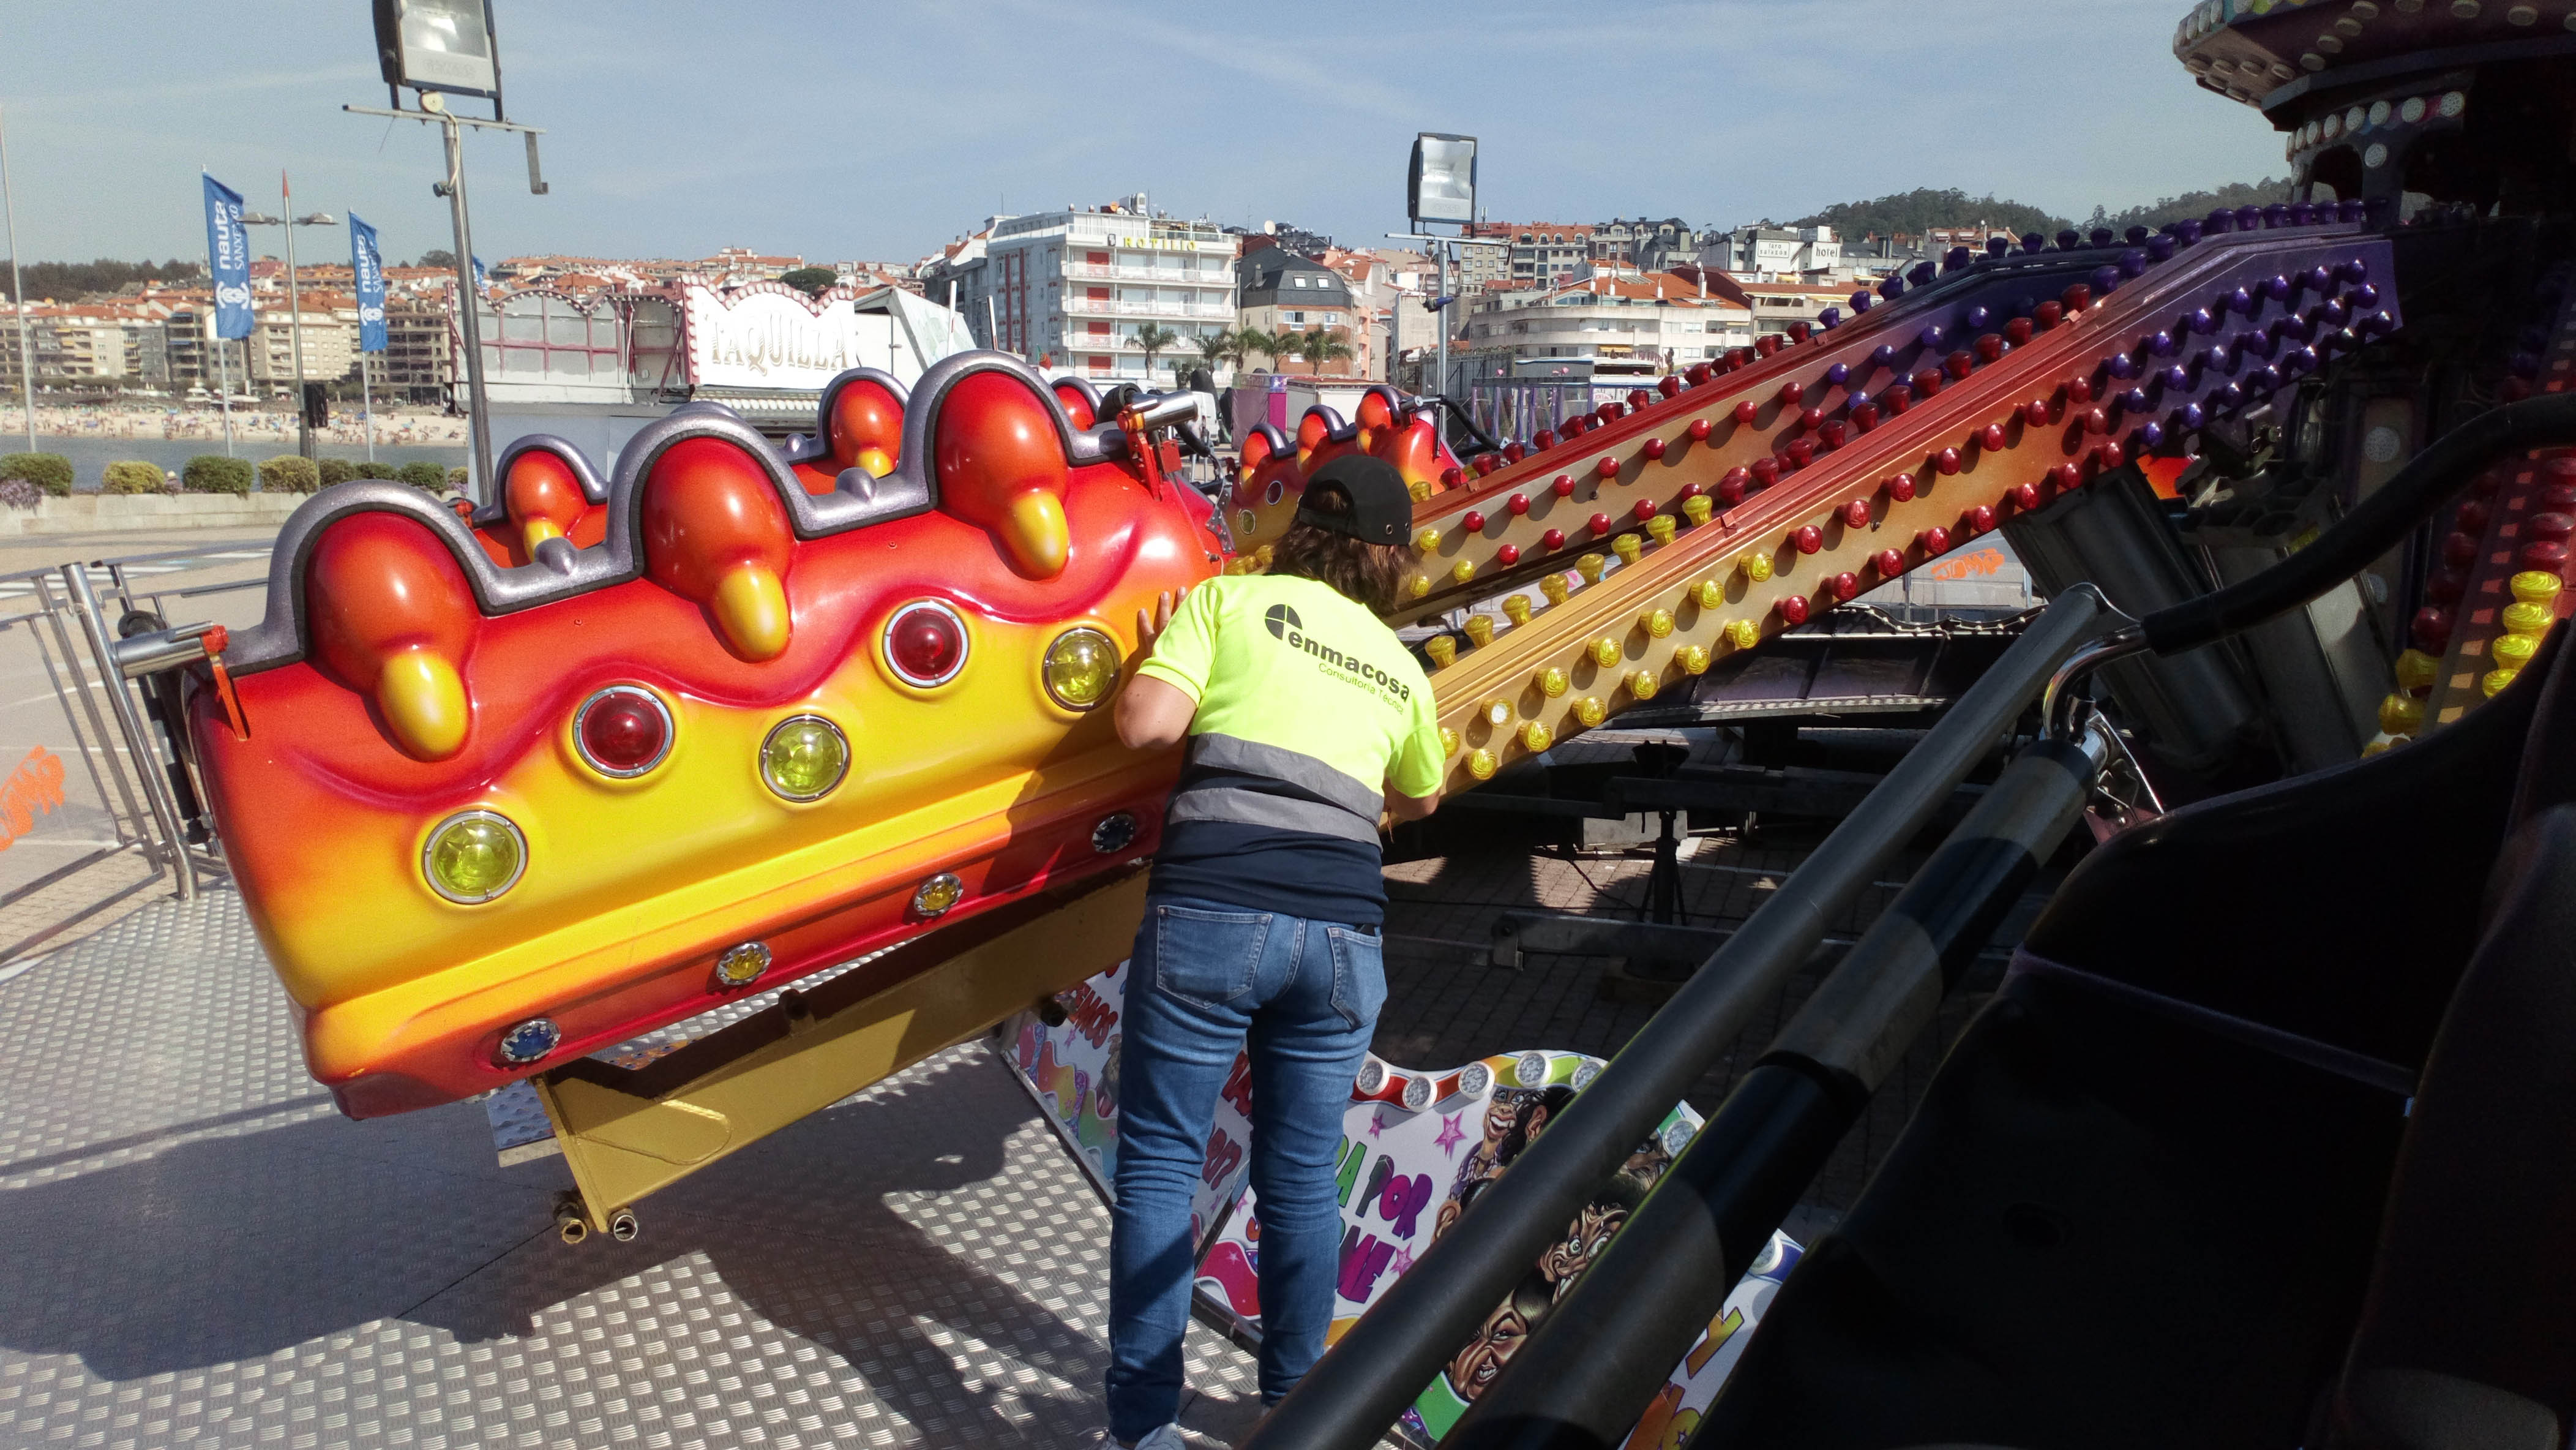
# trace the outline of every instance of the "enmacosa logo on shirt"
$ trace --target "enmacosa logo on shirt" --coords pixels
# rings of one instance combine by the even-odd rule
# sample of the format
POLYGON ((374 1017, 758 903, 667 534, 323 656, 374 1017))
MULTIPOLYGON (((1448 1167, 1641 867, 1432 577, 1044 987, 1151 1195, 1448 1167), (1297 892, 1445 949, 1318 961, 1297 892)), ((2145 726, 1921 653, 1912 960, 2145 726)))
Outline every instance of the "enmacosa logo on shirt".
POLYGON ((1271 606, 1265 613, 1265 622, 1270 632, 1294 649, 1302 650, 1330 667, 1351 674, 1410 703, 1410 686, 1361 658, 1322 644, 1304 633, 1301 619, 1289 605, 1282 603, 1271 606))

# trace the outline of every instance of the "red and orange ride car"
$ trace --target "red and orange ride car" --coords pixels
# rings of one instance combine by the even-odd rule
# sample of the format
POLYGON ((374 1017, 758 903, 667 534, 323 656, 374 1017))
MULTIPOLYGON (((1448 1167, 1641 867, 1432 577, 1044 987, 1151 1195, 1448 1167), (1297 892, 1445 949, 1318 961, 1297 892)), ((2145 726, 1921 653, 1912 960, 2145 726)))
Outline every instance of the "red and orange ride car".
POLYGON ((910 393, 881 373, 845 373, 824 393, 817 436, 781 450, 722 408, 687 407, 636 435, 605 482, 569 444, 522 439, 496 464, 504 497, 467 519, 402 485, 356 481, 319 492, 285 526, 272 563, 265 621, 226 650, 246 734, 210 690, 196 693, 192 740, 250 916, 302 1020, 309 1068, 351 1116, 372 1117, 459 1099, 816 969, 1151 853, 1177 757, 1121 749, 1104 707, 1135 650, 1138 610, 1221 569, 1225 549, 1196 493, 1163 479, 1152 453, 1008 356, 974 353, 936 364, 910 393))

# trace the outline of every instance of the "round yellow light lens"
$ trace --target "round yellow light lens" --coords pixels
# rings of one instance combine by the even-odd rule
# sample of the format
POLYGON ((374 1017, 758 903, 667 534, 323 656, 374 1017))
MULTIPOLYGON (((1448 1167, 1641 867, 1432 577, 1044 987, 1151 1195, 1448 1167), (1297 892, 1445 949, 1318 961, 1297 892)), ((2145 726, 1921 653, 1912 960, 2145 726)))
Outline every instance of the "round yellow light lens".
POLYGON ((1603 636, 1595 640, 1590 647, 1590 652, 1596 664, 1606 668, 1617 664, 1621 655, 1620 642, 1608 636, 1603 636))
POLYGON ((1690 523, 1695 526, 1705 524, 1712 515, 1713 507, 1711 500, 1704 496, 1694 496, 1684 501, 1683 512, 1690 523))
POLYGON ((1540 579, 1540 586, 1543 594, 1552 605, 1564 603, 1568 597, 1570 592, 1568 583, 1562 573, 1550 573, 1540 579))
POLYGON ((2547 570, 2529 570, 2516 573, 2510 577, 2508 587, 2518 602, 2545 603, 2555 598, 2564 585, 2558 575, 2547 570))
POLYGON ((1568 680, 1564 670, 1554 667, 1548 667, 1537 672, 1534 682, 1542 693, 1551 698, 1561 696, 1568 687, 1568 680))
POLYGON ((1674 628, 1674 619, 1668 611, 1661 609, 1654 609, 1642 613, 1639 618, 1639 626, 1655 639, 1669 636, 1674 628))
POLYGON ((1607 561, 1598 553, 1587 553, 1578 557, 1576 568, 1582 579, 1587 583, 1597 583, 1603 575, 1607 561))
POLYGON ((1495 772, 1497 765, 1495 758, 1489 751, 1479 748, 1469 753, 1466 761, 1467 769, 1472 777, 1479 780, 1489 779, 1495 772))
POLYGON ((1425 596, 1430 590, 1430 580, 1424 575, 1414 575, 1410 581, 1409 592, 1413 597, 1418 598, 1425 596))
POLYGON ((1760 642, 1760 628, 1753 620, 1739 619, 1726 624, 1725 634, 1729 643, 1739 649, 1751 648, 1760 642))
POLYGON ((1425 651, 1432 661, 1435 668, 1445 668, 1454 662, 1458 644, 1453 636, 1443 634, 1432 636, 1423 643, 1425 651))
POLYGON ((1658 685, 1658 678, 1653 672, 1640 669, 1628 675, 1625 682, 1632 697, 1640 701, 1650 700, 1655 695, 1658 685))
POLYGON ((1107 699, 1116 686, 1120 672, 1120 651, 1115 641, 1101 631, 1085 627, 1066 631, 1050 644, 1043 663, 1046 689, 1055 702, 1071 710, 1090 710, 1107 699))
POLYGON ((2421 650, 2410 648, 2401 652, 2393 664, 2393 673, 2396 684, 2401 691, 2411 693, 2429 689, 2438 678, 2438 660, 2421 650))
POLYGON ((1502 605, 1503 610, 1508 619, 1516 626, 1526 624, 1531 616, 1531 605, 1526 595, 1515 594, 1505 598, 1502 605))
POLYGON ((2424 718, 2424 708, 2422 702, 2403 694, 2391 694, 2383 699, 2378 711, 2378 721, 2382 730, 2390 735, 2409 735, 2420 729, 2424 718))
POLYGON ((2521 671, 2514 669, 2497 669, 2488 672, 2481 677, 2480 685, 2483 695, 2491 697, 2510 685, 2521 671))
POLYGON ((1757 552, 1746 556, 1741 562, 1744 572, 1749 580, 1755 583, 1767 581, 1773 574, 1773 565, 1769 555, 1757 552))
POLYGON ((927 879, 918 886, 912 901, 914 912, 925 917, 933 917, 943 914, 957 905, 964 895, 965 889, 961 879, 953 873, 942 872, 927 879))
POLYGON ((1441 727, 1440 735, 1444 758, 1456 754, 1461 742, 1457 731, 1447 727, 1441 727))
POLYGON ((1715 609, 1723 603, 1723 588, 1716 580, 1701 580, 1691 588, 1691 598, 1701 609, 1715 609))
POLYGON ((1543 752, 1549 749, 1552 743, 1552 732, 1542 723, 1535 721, 1525 722, 1520 732, 1520 741, 1524 748, 1533 752, 1543 752))
POLYGON ((759 764, 764 781, 779 795, 792 801, 811 801, 829 793, 840 783, 850 763, 850 749, 839 728, 818 716, 794 716, 773 728, 763 743, 759 764))
POLYGON ((2535 635, 2544 634, 2554 620, 2554 612, 2551 606, 2544 603, 2518 601, 2504 607, 2500 616, 2503 625, 2509 632, 2535 635))
POLYGON ((2518 670, 2529 663, 2537 649, 2539 641, 2529 634, 2504 634, 2495 639, 2491 647, 2494 658, 2499 666, 2518 670))
POLYGON ((1472 561, 1461 559, 1452 566, 1451 575, 1456 582, 1462 584, 1472 581, 1476 572, 1476 566, 1472 561))
POLYGON ((1675 654, 1675 662, 1686 674, 1697 675, 1705 673, 1711 663, 1708 651, 1702 646, 1693 644, 1681 647, 1675 654))
POLYGON ((1509 723, 1514 712, 1510 702, 1498 699, 1486 702, 1482 712, 1489 725, 1499 728, 1509 723))
POLYGON ((1612 549, 1624 563, 1633 564, 1639 560, 1644 545, 1634 534, 1622 534, 1612 540, 1612 549))
POLYGON ((1673 516, 1660 514, 1647 521, 1647 532, 1658 544, 1669 543, 1678 528, 1673 516))
POLYGON ((524 871, 527 855, 524 839, 514 824, 495 812, 476 810, 453 815, 433 830, 423 850, 423 869, 429 885, 443 897, 458 904, 478 904, 498 897, 512 887, 524 871))
POLYGON ((1588 696, 1577 700, 1573 710, 1578 721, 1588 728, 1599 725, 1606 717, 1606 708, 1600 699, 1588 696))
POLYGON ((1427 526, 1417 531, 1414 542, 1416 549, 1422 553, 1429 553, 1437 549, 1441 541, 1441 533, 1436 529, 1427 526))
POLYGON ((1474 613, 1465 622, 1463 628, 1473 644, 1482 647, 1491 643, 1493 636, 1493 622, 1490 616, 1474 613))

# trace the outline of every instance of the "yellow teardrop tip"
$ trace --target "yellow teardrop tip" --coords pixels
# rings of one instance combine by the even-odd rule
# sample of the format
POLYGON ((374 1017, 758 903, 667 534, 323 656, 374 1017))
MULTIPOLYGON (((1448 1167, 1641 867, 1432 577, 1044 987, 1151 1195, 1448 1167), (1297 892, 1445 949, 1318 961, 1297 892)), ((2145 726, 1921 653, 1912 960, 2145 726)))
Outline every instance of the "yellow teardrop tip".
POLYGON ((450 758, 461 749, 468 731, 470 712, 465 690, 455 664, 426 649, 416 648, 399 653, 385 663, 374 690, 374 701, 400 748, 416 759, 430 762, 450 758))
POLYGON ((764 565, 746 562, 735 567, 720 580, 710 606, 724 639, 734 652, 749 661, 773 659, 786 648, 790 634, 789 610, 781 579, 764 565))
POLYGON ((1026 490, 1011 500, 997 533, 1003 551, 1018 572, 1035 579, 1051 579, 1061 574, 1069 558, 1070 534, 1062 504, 1055 494, 1039 487, 1026 490))
POLYGON ((533 560, 540 544, 549 539, 564 537, 563 532, 551 519, 541 517, 527 520, 521 524, 523 551, 533 560))
MULTIPOLYGON (((855 456, 856 465, 874 477, 881 478, 888 476, 895 466, 892 457, 880 448, 867 448, 859 451, 855 456)), ((1248 482, 1250 470, 1246 470, 1246 479, 1248 482)))

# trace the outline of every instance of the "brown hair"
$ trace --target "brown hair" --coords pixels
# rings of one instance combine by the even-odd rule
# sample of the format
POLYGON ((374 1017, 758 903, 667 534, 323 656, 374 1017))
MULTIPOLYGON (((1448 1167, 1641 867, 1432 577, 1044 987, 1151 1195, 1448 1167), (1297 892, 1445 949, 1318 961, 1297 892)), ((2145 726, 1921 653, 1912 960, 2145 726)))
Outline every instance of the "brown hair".
MULTIPOLYGON (((1411 552, 1403 546, 1372 544, 1302 522, 1295 522, 1273 548, 1273 557, 1265 572, 1271 575, 1301 577, 1320 582, 1378 614, 1389 614, 1398 606, 1412 570, 1411 552)), ((1310 491, 1300 507, 1314 513, 1339 516, 1350 512, 1349 496, 1336 487, 1310 491)))

